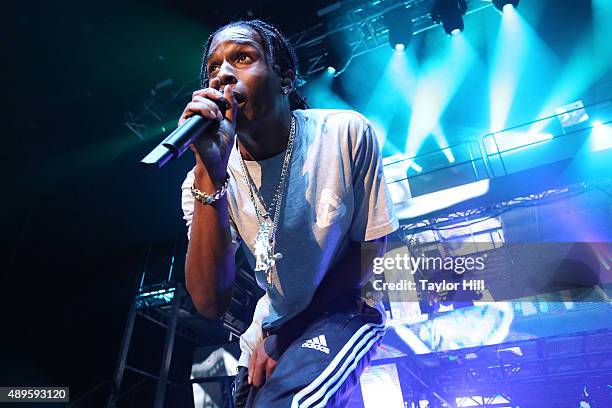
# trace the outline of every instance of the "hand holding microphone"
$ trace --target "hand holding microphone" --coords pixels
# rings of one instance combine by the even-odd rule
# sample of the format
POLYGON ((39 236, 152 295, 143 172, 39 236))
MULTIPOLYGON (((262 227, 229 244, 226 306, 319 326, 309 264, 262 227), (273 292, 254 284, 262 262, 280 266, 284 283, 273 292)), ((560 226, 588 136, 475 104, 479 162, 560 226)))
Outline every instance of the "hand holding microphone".
POLYGON ((225 176, 227 164, 235 136, 236 118, 238 106, 235 98, 229 86, 225 86, 223 92, 219 91, 222 82, 217 78, 213 78, 210 82, 210 86, 193 93, 192 100, 186 107, 179 120, 179 127, 163 141, 140 162, 147 167, 161 167, 169 161, 180 156, 189 146, 196 154, 196 164, 205 166, 212 179, 217 180, 225 176))

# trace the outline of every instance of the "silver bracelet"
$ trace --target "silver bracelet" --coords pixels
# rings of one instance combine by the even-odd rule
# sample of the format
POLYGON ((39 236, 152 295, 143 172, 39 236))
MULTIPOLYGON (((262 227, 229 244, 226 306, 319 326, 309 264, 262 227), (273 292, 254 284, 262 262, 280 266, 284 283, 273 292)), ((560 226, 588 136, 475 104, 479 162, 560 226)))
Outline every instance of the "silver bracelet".
POLYGON ((222 186, 217 189, 213 194, 207 194, 202 192, 195 187, 195 181, 191 188, 191 193, 194 198, 204 204, 209 205, 213 203, 218 200, 225 195, 228 186, 230 175, 226 174, 225 180, 222 186))

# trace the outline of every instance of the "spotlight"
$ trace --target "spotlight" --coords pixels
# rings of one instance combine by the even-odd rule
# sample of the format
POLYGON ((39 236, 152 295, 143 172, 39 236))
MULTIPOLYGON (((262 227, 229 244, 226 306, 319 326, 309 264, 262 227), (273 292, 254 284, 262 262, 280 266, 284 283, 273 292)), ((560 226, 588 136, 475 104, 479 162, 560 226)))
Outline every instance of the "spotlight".
POLYGON ((591 150, 595 152, 605 150, 612 149, 612 128, 605 123, 604 125, 600 120, 592 121, 592 133, 590 138, 591 146, 591 150))
POLYGON ((437 24, 441 22, 445 31, 448 35, 458 35, 464 28, 463 16, 467 10, 467 0, 435 0, 431 15, 433 21, 437 24))
POLYGON ((518 7, 519 1, 521 0, 492 0, 493 5, 501 12, 502 12, 508 7, 514 7, 514 8, 518 7))
POLYGON ((423 169, 420 165, 413 161, 412 161, 410 165, 410 167, 416 171, 418 173, 420 173, 424 170, 423 169))
POLYGON ((403 51, 412 38, 413 32, 413 25, 411 16, 408 10, 404 7, 401 7, 388 12, 383 15, 383 20, 389 31, 389 43, 391 47, 397 51, 403 51))
POLYGON ((352 58, 352 48, 348 41, 347 36, 342 32, 330 34, 325 40, 327 50, 327 54, 325 60, 325 64, 329 75, 336 76, 340 75, 348 66, 352 58))

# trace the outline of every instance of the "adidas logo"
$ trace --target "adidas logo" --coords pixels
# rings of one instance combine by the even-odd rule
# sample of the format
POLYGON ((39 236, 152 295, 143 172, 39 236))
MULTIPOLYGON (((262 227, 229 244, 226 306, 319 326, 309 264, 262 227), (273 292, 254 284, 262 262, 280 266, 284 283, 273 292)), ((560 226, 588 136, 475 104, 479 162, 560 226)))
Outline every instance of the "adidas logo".
POLYGON ((313 349, 329 354, 330 352, 329 347, 328 349, 326 339, 324 335, 321 335, 314 338, 310 339, 303 343, 301 347, 304 348, 309 348, 313 349))

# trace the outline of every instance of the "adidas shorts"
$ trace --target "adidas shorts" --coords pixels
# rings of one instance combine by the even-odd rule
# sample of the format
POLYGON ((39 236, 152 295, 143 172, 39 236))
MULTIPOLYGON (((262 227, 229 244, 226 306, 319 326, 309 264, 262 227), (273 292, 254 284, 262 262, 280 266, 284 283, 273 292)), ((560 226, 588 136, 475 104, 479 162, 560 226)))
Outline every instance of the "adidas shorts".
POLYGON ((313 320, 296 339, 291 343, 277 360, 277 365, 271 376, 259 390, 247 383, 248 368, 240 367, 234 385, 234 403, 237 408, 250 407, 263 408, 290 408, 341 407, 346 406, 362 372, 368 365, 385 332, 384 321, 379 311, 361 302, 357 303, 354 298, 349 302, 342 302, 313 320))

